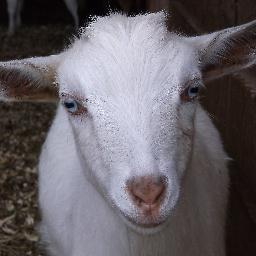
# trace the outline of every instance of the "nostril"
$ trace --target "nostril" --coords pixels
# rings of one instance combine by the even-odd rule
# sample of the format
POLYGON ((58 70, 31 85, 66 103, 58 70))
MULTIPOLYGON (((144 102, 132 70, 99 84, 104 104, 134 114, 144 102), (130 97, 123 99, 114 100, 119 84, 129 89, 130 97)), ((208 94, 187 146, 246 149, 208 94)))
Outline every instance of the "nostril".
POLYGON ((165 189, 166 185, 165 179, 162 177, 157 177, 159 178, 148 176, 144 176, 142 177, 137 177, 132 180, 132 181, 128 182, 128 190, 134 202, 138 203, 142 203, 147 205, 151 205, 156 204, 160 202, 163 196, 165 189))
POLYGON ((154 204, 160 197, 164 190, 164 185, 162 184, 156 184, 152 183, 149 185, 137 185, 133 187, 131 192, 132 192, 134 196, 143 202, 147 204, 154 204))

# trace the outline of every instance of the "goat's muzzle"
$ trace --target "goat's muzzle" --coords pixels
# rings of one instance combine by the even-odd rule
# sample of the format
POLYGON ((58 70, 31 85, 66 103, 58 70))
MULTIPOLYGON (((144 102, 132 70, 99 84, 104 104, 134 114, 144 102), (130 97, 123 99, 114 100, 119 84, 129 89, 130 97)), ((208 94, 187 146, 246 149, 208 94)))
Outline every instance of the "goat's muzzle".
POLYGON ((127 190, 130 198, 138 210, 139 219, 145 218, 146 219, 157 219, 158 217, 161 204, 164 198, 166 187, 167 182, 165 176, 156 176, 158 177, 150 176, 142 176, 136 177, 131 179, 127 181, 127 190))

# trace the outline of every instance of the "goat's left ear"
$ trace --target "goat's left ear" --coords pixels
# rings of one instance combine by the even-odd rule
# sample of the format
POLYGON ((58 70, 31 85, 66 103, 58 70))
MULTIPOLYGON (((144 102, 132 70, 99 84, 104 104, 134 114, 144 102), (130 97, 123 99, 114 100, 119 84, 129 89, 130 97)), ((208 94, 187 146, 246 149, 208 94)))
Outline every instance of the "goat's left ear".
POLYGON ((4 62, 0 62, 0 100, 29 100, 47 98, 56 98, 57 93, 57 89, 54 85, 55 78, 56 74, 56 70, 61 60, 61 54, 44 57, 38 57, 4 62))
POLYGON ((201 69, 204 80, 207 81, 223 76, 227 74, 233 73, 250 66, 256 63, 256 21, 252 21, 252 22, 239 26, 226 29, 210 34, 191 38, 191 40, 195 45, 199 53, 200 69, 201 69))

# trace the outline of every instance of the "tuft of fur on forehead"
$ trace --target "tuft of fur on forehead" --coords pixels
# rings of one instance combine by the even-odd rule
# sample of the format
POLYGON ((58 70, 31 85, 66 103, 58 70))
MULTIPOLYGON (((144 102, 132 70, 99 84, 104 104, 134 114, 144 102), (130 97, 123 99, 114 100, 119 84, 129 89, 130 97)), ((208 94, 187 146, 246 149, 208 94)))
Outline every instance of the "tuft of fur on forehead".
POLYGON ((108 16, 100 17, 95 17, 91 23, 85 28, 81 30, 81 39, 92 39, 98 42, 102 40, 105 42, 104 38, 110 39, 113 38, 119 38, 125 41, 125 38, 132 43, 133 39, 136 43, 142 39, 143 41, 146 39, 150 41, 161 41, 165 39, 167 34, 166 20, 167 16, 162 10, 161 12, 155 13, 144 14, 133 16, 127 16, 123 14, 117 13, 113 13, 108 16))

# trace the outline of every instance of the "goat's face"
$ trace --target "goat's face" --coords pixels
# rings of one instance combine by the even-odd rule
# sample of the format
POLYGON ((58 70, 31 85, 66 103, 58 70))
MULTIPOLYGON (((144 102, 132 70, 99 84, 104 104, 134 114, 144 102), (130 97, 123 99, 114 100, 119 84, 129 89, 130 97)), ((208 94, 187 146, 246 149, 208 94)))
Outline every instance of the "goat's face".
POLYGON ((0 99, 13 98, 26 99, 31 94, 35 97, 41 93, 40 88, 49 86, 56 78, 59 85, 59 94, 75 138, 78 153, 87 179, 91 181, 99 192, 114 206, 129 225, 142 232, 159 229, 174 211, 178 201, 183 178, 189 163, 193 148, 194 119, 198 103, 196 99, 202 76, 204 80, 210 80, 255 64, 256 22, 198 37, 188 38, 172 34, 167 32, 163 13, 127 17, 116 14, 101 18, 90 25, 80 38, 76 40, 72 47, 63 53, 53 56, 0 63, 0 99))
POLYGON ((66 53, 66 59, 59 69, 58 82, 60 86, 60 94, 61 100, 69 113, 69 119, 72 126, 79 153, 87 176, 94 184, 100 192, 106 196, 131 225, 149 230, 158 226, 165 221, 175 207, 178 199, 182 178, 190 159, 194 131, 193 122, 197 104, 196 97, 197 91, 200 84, 200 75, 192 49, 176 35, 170 35, 156 31, 160 36, 149 39, 147 32, 144 36, 137 31, 134 37, 125 35, 120 37, 114 36, 101 45, 98 38, 88 39, 78 43, 66 53))

